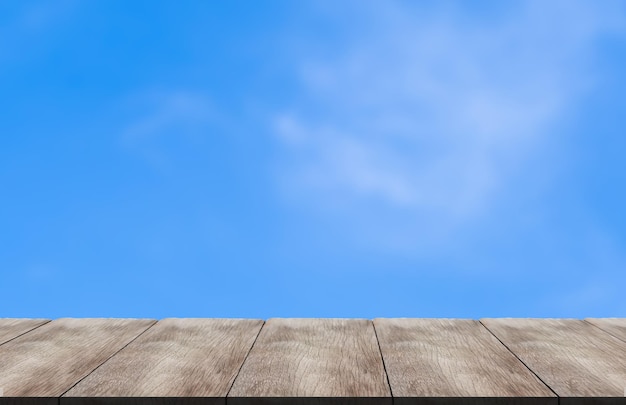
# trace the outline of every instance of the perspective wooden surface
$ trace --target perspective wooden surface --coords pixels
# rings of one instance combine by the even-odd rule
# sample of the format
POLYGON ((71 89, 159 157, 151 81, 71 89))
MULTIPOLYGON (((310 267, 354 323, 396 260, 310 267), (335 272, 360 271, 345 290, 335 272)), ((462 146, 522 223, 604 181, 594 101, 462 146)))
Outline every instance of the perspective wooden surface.
POLYGON ((528 367, 532 370, 559 396, 568 397, 604 396, 609 397, 625 396, 626 387, 626 347, 624 342, 588 322, 574 320, 554 319, 484 319, 483 323, 505 345, 528 367))
POLYGON ((68 402, 73 398, 209 397, 222 399, 295 397, 302 398, 474 398, 544 398, 556 402, 565 397, 600 398, 626 398, 626 318, 576 319, 495 318, 482 320, 411 318, 342 319, 273 318, 268 320, 171 318, 158 321, 147 319, 86 319, 62 318, 51 321, 43 319, 0 319, 0 395, 7 397, 46 397, 68 402))
POLYGON ((155 325, 101 366, 62 396, 69 397, 84 396, 123 397, 146 396, 185 397, 191 396, 214 397, 225 397, 262 326, 263 322, 259 320, 203 319, 165 319, 155 325))
POLYGON ((240 372, 229 395, 233 397, 391 397, 386 378, 381 356, 372 322, 364 319, 270 319, 265 325, 240 372))
POLYGON ((495 397, 509 397, 526 396, 549 397, 555 395, 505 347, 476 320, 425 319, 375 319, 374 323, 380 340, 380 347, 388 371, 390 385, 394 395, 405 397, 439 397, 444 396, 495 397))

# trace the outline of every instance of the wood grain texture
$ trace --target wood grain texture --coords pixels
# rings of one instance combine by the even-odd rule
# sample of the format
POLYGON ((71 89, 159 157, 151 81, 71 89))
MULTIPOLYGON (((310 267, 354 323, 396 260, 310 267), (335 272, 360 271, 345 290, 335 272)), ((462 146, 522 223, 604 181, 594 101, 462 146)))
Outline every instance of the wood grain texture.
POLYGON ((267 321, 234 383, 228 397, 390 397, 390 392, 385 373, 372 322, 364 319, 314 319, 274 318, 267 321))
POLYGON ((614 336, 621 340, 626 342, 626 318, 587 318, 584 320, 614 336))
POLYGON ((50 321, 46 319, 29 319, 7 318, 0 318, 0 345, 14 338, 34 329, 50 321))
POLYGON ((169 318, 159 322, 66 393, 63 397, 87 397, 91 396, 118 397, 225 397, 247 354, 250 350, 263 324, 263 320, 241 319, 185 319, 169 318))
POLYGON ((623 397, 626 386, 626 344, 605 332, 586 322, 574 319, 537 319, 500 318, 496 319, 482 319, 481 322, 490 330, 548 385, 561 397, 623 397))
POLYGON ((63 318, 48 323, 0 346, 0 384, 6 396, 49 397, 58 397, 137 336, 144 331, 156 321, 150 320, 126 319, 81 319, 63 318))
POLYGON ((455 319, 376 318, 374 324, 394 397, 486 397, 505 396, 528 397, 557 397, 490 333, 477 320, 455 319))

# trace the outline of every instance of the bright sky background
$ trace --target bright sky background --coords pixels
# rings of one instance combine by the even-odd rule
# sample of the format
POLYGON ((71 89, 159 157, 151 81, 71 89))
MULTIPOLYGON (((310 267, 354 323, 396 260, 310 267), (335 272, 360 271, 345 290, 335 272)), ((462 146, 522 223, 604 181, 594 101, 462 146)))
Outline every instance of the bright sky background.
POLYGON ((626 2, 622 1, 308 1, 59 1, 5 1, 0 6, 0 316, 7 317, 436 317, 626 317, 626 2))

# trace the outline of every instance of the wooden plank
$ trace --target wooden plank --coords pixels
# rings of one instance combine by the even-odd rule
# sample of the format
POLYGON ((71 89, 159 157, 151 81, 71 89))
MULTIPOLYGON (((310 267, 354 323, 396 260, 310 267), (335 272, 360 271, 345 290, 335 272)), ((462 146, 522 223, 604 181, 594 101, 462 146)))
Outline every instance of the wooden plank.
POLYGON ((584 320, 614 336, 621 340, 626 342, 626 318, 587 318, 584 320))
POLYGON ((626 343, 581 320, 571 319, 524 319, 501 318, 497 319, 481 319, 482 323, 491 331, 532 370, 561 397, 623 397, 626 386, 626 343))
POLYGON ((7 318, 0 318, 0 345, 14 338, 32 330, 48 322, 48 319, 29 319, 7 318))
POLYGON ((62 397, 225 397, 235 377, 263 325, 263 320, 241 319, 185 319, 169 318, 159 322, 66 393, 62 397))
POLYGON ((274 318, 267 321, 234 383, 228 397, 385 397, 391 396, 385 373, 372 322, 364 319, 296 319, 274 318))
POLYGON ((83 319, 63 318, 48 323, 0 346, 0 384, 6 396, 47 397, 58 397, 114 354, 154 323, 154 320, 124 319, 83 319))
POLYGON ((394 397, 553 397, 555 405, 557 401, 556 395, 531 372, 504 346, 476 320, 454 319, 377 318, 374 323, 392 391, 394 397))

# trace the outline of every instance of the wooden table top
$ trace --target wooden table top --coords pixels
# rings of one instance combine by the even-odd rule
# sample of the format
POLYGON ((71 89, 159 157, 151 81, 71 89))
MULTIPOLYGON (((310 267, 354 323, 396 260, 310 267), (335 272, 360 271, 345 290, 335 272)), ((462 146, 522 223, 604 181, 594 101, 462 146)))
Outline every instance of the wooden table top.
POLYGON ((440 318, 377 318, 373 320, 348 318, 272 318, 268 320, 205 318, 127 319, 101 318, 19 319, 0 318, 0 401, 34 398, 48 398, 55 404, 66 404, 75 400, 162 398, 211 398, 220 403, 241 401, 245 399, 315 398, 372 399, 397 403, 410 399, 518 398, 557 404, 568 398, 612 398, 626 404, 626 318, 549 319, 529 318, 446 319, 440 318))

